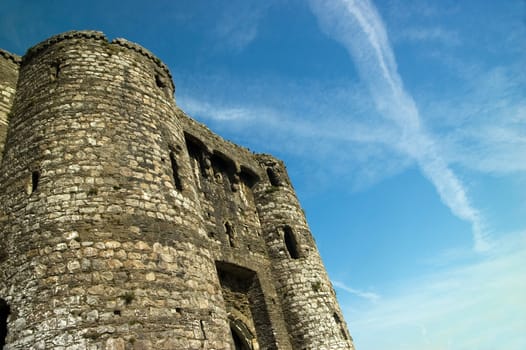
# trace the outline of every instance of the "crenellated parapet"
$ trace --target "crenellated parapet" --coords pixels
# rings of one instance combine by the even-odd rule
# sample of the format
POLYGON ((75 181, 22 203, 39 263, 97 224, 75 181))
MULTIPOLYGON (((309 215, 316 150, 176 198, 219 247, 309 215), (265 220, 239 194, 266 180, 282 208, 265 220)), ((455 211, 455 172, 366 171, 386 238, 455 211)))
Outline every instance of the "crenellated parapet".
POLYGON ((158 58, 148 50, 137 44, 122 38, 116 38, 110 42, 103 32, 97 31, 83 30, 85 31, 70 31, 56 35, 28 49, 22 59, 18 58, 19 62, 23 61, 24 64, 30 61, 42 51, 46 50, 63 41, 70 40, 97 40, 102 42, 105 44, 121 47, 138 53, 155 64, 157 69, 163 72, 161 73, 167 77, 164 78, 157 76, 158 84, 167 85, 172 95, 175 91, 175 86, 170 72, 167 66, 158 58))
POLYGON ((83 31, 70 31, 55 35, 47 39, 28 49, 23 57, 23 61, 27 62, 37 55, 42 51, 47 49, 55 44, 65 40, 74 39, 92 39, 99 40, 108 41, 105 35, 99 31, 85 30, 83 31))

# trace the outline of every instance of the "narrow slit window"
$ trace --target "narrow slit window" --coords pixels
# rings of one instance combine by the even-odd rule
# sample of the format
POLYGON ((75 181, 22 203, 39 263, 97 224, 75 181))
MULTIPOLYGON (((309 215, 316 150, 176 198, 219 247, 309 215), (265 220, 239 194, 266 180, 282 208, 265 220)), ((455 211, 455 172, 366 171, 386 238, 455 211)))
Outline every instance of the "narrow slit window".
POLYGON ((33 171, 32 174, 32 186, 31 190, 32 194, 33 192, 37 191, 40 179, 40 172, 38 171, 33 171))
POLYGON ((342 334, 343 339, 348 340, 347 332, 345 331, 344 327, 340 318, 336 312, 334 312, 333 317, 335 321, 340 328, 341 336, 342 334))
POLYGON ((342 326, 340 326, 340 330, 343 338, 346 340, 348 340, 348 337, 346 331, 344 330, 342 326))
POLYGON ((7 320, 10 313, 10 308, 6 301, 2 299, 0 299, 0 349, 4 349, 3 348, 6 342, 7 332, 8 334, 7 320))
POLYGON ((200 320, 200 326, 203 337, 206 340, 207 339, 207 335, 205 329, 205 324, 203 320, 200 320))
POLYGON ((175 186, 177 190, 181 191, 183 188, 182 189, 182 185, 178 172, 178 167, 174 152, 172 151, 170 151, 170 155, 169 153, 171 164, 172 170, 172 174, 174 181, 175 186))
POLYGON ((164 79, 160 74, 156 74, 155 76, 155 80, 156 84, 157 87, 162 89, 166 87, 166 83, 164 79))
POLYGON ((296 238, 292 230, 289 226, 285 226, 284 229, 284 242, 290 257, 293 259, 299 259, 300 255, 296 238))
POLYGON ((58 62, 53 62, 50 66, 50 76, 52 81, 57 81, 59 77, 61 69, 60 64, 60 62, 56 61, 58 62))
POLYGON ((234 247, 235 246, 235 242, 234 231, 233 227, 229 222, 225 222, 224 227, 225 225, 225 231, 228 237, 228 239, 230 247, 234 247))

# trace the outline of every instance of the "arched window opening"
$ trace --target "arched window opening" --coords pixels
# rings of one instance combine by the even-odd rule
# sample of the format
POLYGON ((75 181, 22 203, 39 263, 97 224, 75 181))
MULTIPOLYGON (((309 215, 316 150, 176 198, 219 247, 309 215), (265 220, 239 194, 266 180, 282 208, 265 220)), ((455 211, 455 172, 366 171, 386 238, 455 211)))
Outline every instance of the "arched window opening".
POLYGON ((183 189, 181 181, 179 177, 178 171, 178 167, 174 152, 172 151, 170 151, 170 155, 169 153, 171 164, 172 170, 172 174, 174 181, 175 186, 177 190, 181 191, 183 189))
POLYGON ((274 186, 280 186, 281 184, 280 178, 274 169, 270 167, 269 166, 266 170, 270 183, 274 186))
POLYGON ((6 342, 6 339, 8 331, 7 323, 7 319, 10 313, 10 308, 6 301, 2 299, 0 299, 0 349, 4 349, 3 348, 6 342))
POLYGON ((289 226, 285 226, 284 229, 284 237, 285 245, 289 254, 289 256, 293 259, 299 259, 300 255, 296 238, 292 230, 289 226))
POLYGON ((228 239, 230 247, 234 247, 235 245, 235 235, 233 227, 229 222, 225 222, 224 227, 225 225, 225 231, 228 237, 228 239))

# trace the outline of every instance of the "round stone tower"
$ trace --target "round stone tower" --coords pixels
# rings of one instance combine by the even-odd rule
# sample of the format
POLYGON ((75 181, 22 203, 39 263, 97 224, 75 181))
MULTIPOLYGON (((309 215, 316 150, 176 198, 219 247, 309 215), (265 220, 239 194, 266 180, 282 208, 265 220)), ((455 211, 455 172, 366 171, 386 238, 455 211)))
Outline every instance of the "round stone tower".
POLYGON ((173 83, 167 68, 149 52, 138 45, 119 39, 109 42, 101 32, 84 31, 67 33, 53 37, 29 50, 22 60, 0 174, 1 262, 0 301, 5 304, 2 313, 8 318, 6 342, 10 349, 176 349, 229 348, 229 326, 216 273, 216 264, 202 242, 205 235, 198 212, 199 207, 192 178, 182 130, 176 118, 173 83))
POLYGON ((353 345, 336 298, 333 288, 329 280, 303 212, 291 184, 284 163, 268 155, 259 155, 258 159, 267 176, 267 181, 262 181, 254 188, 258 212, 267 246, 277 292, 280 298, 293 348, 298 349, 353 349, 353 345))

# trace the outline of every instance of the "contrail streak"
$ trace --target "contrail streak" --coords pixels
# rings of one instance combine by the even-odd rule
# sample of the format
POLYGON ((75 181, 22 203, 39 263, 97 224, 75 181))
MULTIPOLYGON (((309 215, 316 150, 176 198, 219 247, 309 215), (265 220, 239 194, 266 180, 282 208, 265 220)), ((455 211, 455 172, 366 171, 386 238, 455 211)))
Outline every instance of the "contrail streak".
POLYGON ((404 88, 402 80, 398 74, 396 62, 385 28, 380 16, 372 3, 368 0, 310 0, 311 9, 318 19, 323 30, 346 48, 353 60, 363 81, 367 84, 378 110, 383 117, 394 122, 398 126, 400 135, 399 142, 393 146, 413 158, 418 164, 422 172, 434 186, 442 201, 451 211, 456 216, 471 223, 475 250, 480 251, 488 250, 489 246, 483 228, 483 221, 479 213, 471 204, 462 183, 449 167, 441 155, 433 136, 423 127, 418 109, 412 97, 404 88))

